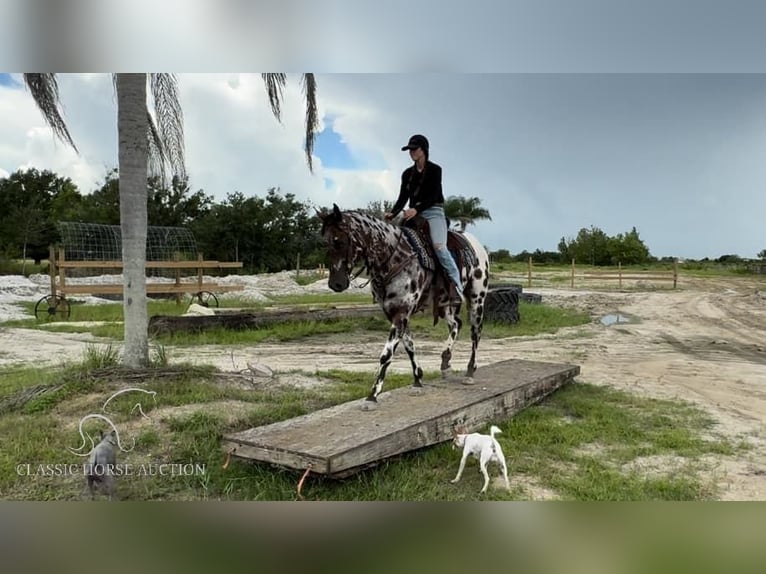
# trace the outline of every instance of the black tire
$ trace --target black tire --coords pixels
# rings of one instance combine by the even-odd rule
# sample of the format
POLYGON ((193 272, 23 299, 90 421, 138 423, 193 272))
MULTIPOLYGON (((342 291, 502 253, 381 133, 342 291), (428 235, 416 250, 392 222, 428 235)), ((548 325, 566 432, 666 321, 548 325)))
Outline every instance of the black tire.
POLYGON ((518 293, 523 293, 523 287, 521 284, 511 283, 503 283, 499 282, 497 283, 489 283, 488 286, 489 290, 493 290, 508 289, 512 290, 518 293))
POLYGON ((488 292, 484 307, 484 316, 486 320, 505 323, 516 323, 520 321, 519 306, 519 293, 513 288, 493 289, 488 292))
POLYGON ((540 304, 542 301, 542 297, 540 294, 530 293, 523 293, 519 295, 520 299, 528 303, 535 304, 540 304))

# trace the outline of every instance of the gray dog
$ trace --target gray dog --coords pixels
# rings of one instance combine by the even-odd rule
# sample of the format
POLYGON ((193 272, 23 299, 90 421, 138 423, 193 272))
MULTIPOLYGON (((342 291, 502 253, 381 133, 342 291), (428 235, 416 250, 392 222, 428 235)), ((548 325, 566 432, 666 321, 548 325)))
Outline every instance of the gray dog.
POLYGON ((116 462, 116 449, 118 442, 116 430, 113 430, 106 434, 100 430, 101 441, 93 448, 85 468, 87 483, 91 499, 95 499, 95 488, 97 484, 102 486, 112 501, 115 497, 114 473, 116 462))

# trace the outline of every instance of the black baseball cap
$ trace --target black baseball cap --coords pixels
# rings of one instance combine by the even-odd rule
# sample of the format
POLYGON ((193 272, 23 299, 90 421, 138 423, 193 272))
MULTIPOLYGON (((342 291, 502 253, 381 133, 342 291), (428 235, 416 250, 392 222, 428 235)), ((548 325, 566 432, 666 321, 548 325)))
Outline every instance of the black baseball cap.
POLYGON ((401 148, 402 151, 411 150, 421 148, 426 152, 429 148, 429 144, 428 140, 424 135, 417 134, 410 137, 407 145, 401 148))

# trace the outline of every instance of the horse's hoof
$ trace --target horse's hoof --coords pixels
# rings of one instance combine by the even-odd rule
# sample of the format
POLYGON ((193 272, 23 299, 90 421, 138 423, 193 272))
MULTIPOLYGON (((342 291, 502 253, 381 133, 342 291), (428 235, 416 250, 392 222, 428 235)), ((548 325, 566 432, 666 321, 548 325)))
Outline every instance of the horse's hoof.
POLYGON ((451 369, 449 367, 441 370, 441 375, 442 379, 447 379, 450 377, 451 373, 451 369))
POLYGON ((473 377, 465 377, 461 379, 461 383, 465 385, 474 385, 475 383, 473 377))
POLYGON ((362 405, 361 408, 362 411, 372 411, 377 410, 379 406, 377 401, 371 400, 365 400, 362 405))

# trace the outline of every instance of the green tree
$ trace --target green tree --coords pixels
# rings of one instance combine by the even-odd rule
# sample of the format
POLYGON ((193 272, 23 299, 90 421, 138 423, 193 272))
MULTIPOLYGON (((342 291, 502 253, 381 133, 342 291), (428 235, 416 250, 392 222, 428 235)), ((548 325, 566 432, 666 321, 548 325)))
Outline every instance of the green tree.
POLYGON ((282 194, 278 188, 269 188, 265 197, 246 197, 240 192, 229 194, 224 202, 214 205, 207 213, 191 225, 201 250, 218 259, 241 261, 247 269, 258 272, 273 271, 293 268, 300 252, 303 266, 317 263, 317 253, 320 249, 319 222, 308 206, 296 200, 293 194, 282 194))
MULTIPOLYGON (((117 95, 120 220, 123 247, 124 307, 125 329, 122 363, 130 367, 142 367, 148 363, 148 324, 145 269, 147 224, 147 176, 151 166, 163 173, 168 166, 177 176, 185 177, 185 159, 182 110, 179 102, 176 80, 172 74, 114 74, 117 95), (147 106, 147 83, 151 86, 155 115, 153 119, 147 106)), ((25 82, 44 117, 56 136, 77 150, 61 114, 56 74, 24 74, 25 82)), ((318 124, 316 101, 316 84, 312 74, 304 74, 304 90, 306 98, 306 130, 305 147, 309 169, 313 169, 311 153, 318 124)), ((285 82, 285 74, 262 74, 273 113, 280 120, 282 93, 285 82)))
POLYGON ((508 249, 501 249, 493 252, 489 252, 491 260, 496 263, 509 263, 513 261, 513 258, 508 249))
POLYGON ((766 249, 762 249, 757 255, 758 258, 761 259, 766 259, 766 249))
POLYGON ((394 202, 387 200, 376 200, 368 203, 366 207, 361 209, 361 211, 371 216, 379 219, 383 219, 384 214, 393 210, 394 202))
POLYGON ((636 264, 648 262, 650 258, 649 250, 640 238, 639 234, 635 227, 628 233, 610 237, 599 228, 592 226, 588 229, 583 227, 579 232, 576 238, 568 240, 562 237, 558 245, 558 250, 562 260, 567 263, 573 259, 578 262, 599 266, 621 264, 636 264))
POLYGON ((465 231, 467 225, 472 224, 481 219, 492 220, 489 211, 481 206, 481 200, 477 197, 466 198, 462 196, 450 196, 445 200, 444 209, 446 217, 451 221, 458 221, 461 231, 465 231))
POLYGON ((207 195, 201 190, 192 193, 188 183, 188 178, 182 178, 174 176, 169 186, 161 177, 149 177, 148 184, 148 220, 150 225, 157 226, 183 227, 205 214, 213 203, 213 198, 207 195))
POLYGON ((6 178, 0 179, 0 249, 14 257, 33 258, 37 264, 49 254, 49 245, 58 242, 57 222, 67 217, 78 209, 82 198, 76 186, 67 178, 63 178, 50 171, 39 171, 33 168, 15 172, 6 178))
POLYGON ((109 171, 105 174, 103 184, 91 193, 84 196, 79 210, 74 220, 90 223, 96 223, 106 225, 120 225, 120 211, 119 178, 118 171, 116 168, 109 171))
POLYGON ((600 229, 592 225, 590 229, 582 228, 578 233, 577 237, 568 241, 563 237, 559 243, 559 251, 561 256, 569 260, 573 258, 577 261, 594 265, 608 265, 610 262, 610 257, 608 249, 609 239, 607 235, 600 229))
POLYGON ((610 261, 613 266, 619 263, 630 265, 646 263, 649 258, 649 250, 640 238, 638 232, 634 226, 631 231, 625 234, 621 234, 609 239, 608 247, 608 251, 610 255, 610 261))

